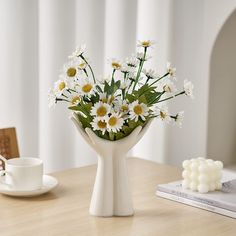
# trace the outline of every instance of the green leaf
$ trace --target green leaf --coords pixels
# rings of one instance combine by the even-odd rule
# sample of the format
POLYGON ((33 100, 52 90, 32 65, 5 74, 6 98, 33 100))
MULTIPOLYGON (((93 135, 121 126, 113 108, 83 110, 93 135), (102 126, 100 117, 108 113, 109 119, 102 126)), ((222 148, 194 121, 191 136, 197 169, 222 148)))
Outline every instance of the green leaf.
POLYGON ((79 120, 80 120, 81 123, 84 129, 88 127, 89 128, 91 128, 91 123, 90 125, 91 120, 86 117, 85 118, 82 114, 78 113, 77 115, 79 120))
POLYGON ((143 96, 140 96, 138 100, 139 100, 140 103, 144 103, 147 104, 148 103, 145 95, 141 95, 143 96))
POLYGON ((94 104, 99 101, 99 96, 96 92, 96 95, 92 95, 90 98, 91 103, 94 104))
POLYGON ((128 123, 129 128, 133 129, 137 127, 138 125, 136 124, 138 123, 133 120, 129 120, 128 123))
POLYGON ((151 87, 147 84, 145 84, 137 90, 132 93, 137 97, 137 98, 144 94, 149 93, 155 91, 156 86, 155 88, 154 86, 152 87, 151 87))
POLYGON ((69 107, 68 108, 68 109, 76 111, 79 111, 80 110, 78 106, 71 106, 69 107))
POLYGON ((121 139, 127 135, 123 134, 125 133, 119 132, 115 134, 115 139, 117 140, 121 139))
POLYGON ((131 133, 133 129, 130 127, 126 125, 123 125, 122 130, 125 134, 126 136, 131 133))
POLYGON ((113 84, 112 82, 110 86, 107 82, 108 81, 105 81, 104 92, 108 94, 106 95, 112 95, 113 93, 113 89, 112 84, 113 84))
POLYGON ((158 101, 160 98, 162 93, 156 92, 148 92, 150 93, 146 93, 145 96, 147 103, 147 104, 152 105, 154 101, 158 101))
POLYGON ((109 138, 112 142, 113 140, 114 142, 115 136, 113 132, 109 132, 109 138))
POLYGON ((126 98, 129 102, 130 103, 134 102, 136 99, 136 97, 132 94, 126 94, 126 98))
POLYGON ((100 86, 98 85, 96 85, 96 89, 101 93, 103 92, 100 86))
POLYGON ((115 86, 118 88, 120 88, 121 81, 119 79, 116 83, 115 81, 115 86))

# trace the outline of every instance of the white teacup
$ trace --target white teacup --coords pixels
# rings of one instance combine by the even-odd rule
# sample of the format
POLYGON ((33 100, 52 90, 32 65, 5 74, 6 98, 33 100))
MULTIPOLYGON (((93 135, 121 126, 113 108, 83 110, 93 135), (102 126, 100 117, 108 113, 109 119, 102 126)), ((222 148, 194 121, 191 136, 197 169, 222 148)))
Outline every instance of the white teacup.
POLYGON ((27 157, 15 158, 7 160, 4 158, 0 156, 0 159, 5 162, 5 170, 1 171, 0 172, 1 174, 5 173, 5 178, 4 180, 2 175, 0 179, 1 183, 6 185, 10 188, 14 190, 27 191, 31 191, 39 189, 42 187, 43 171, 43 161, 37 158, 27 157))

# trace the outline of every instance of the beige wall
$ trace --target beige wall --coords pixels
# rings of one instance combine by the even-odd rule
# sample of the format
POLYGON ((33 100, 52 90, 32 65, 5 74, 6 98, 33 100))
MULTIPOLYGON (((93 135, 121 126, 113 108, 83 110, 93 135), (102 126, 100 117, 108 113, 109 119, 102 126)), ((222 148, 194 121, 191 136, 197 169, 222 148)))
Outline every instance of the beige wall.
POLYGON ((218 35, 213 48, 211 57, 210 72, 209 102, 208 132, 208 137, 207 154, 211 157, 216 159, 223 160, 225 164, 229 164, 236 163, 236 101, 235 97, 236 81, 236 11, 234 11, 227 21, 226 21, 218 35))
MULTIPOLYGON (((162 158, 155 156, 149 159, 158 160, 163 160, 169 164, 180 165, 182 161, 188 158, 193 158, 199 156, 203 156, 215 159, 220 159, 227 163, 232 162, 228 160, 227 154, 218 156, 213 153, 208 151, 208 118, 211 109, 209 105, 211 87, 213 86, 210 82, 210 67, 212 50, 219 32, 230 15, 236 8, 236 0, 217 1, 213 0, 201 0, 197 1, 189 0, 182 0, 178 1, 173 1, 172 10, 172 33, 169 47, 171 51, 171 55, 170 60, 176 65, 179 79, 179 85, 183 84, 181 80, 186 78, 193 81, 195 88, 195 98, 192 102, 185 98, 180 98, 170 104, 170 110, 174 112, 181 110, 185 110, 185 118, 182 130, 171 126, 165 126, 165 144, 162 158)), ((224 57, 220 59, 224 61, 228 59, 225 52, 224 57)), ((233 143, 234 140, 232 134, 230 138, 233 143)), ((230 105, 234 106, 233 100, 230 105)))

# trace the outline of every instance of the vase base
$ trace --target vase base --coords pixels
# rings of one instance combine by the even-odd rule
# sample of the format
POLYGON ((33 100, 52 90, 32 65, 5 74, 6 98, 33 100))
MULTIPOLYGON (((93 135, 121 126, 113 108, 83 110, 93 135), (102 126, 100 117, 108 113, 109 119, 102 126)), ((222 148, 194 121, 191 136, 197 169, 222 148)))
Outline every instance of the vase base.
POLYGON ((134 215, 134 211, 130 212, 126 212, 122 213, 123 212, 117 213, 109 213, 111 214, 107 213, 103 214, 104 213, 99 213, 91 212, 90 210, 89 214, 90 212, 90 215, 98 217, 102 217, 106 218, 111 217, 130 217, 134 215))

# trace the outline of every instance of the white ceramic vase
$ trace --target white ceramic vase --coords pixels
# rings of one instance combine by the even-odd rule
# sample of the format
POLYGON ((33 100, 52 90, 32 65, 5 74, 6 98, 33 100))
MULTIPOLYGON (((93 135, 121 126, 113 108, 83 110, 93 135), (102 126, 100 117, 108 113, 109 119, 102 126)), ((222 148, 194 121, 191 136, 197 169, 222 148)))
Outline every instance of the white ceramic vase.
POLYGON ((134 214, 131 194, 130 190, 126 164, 126 154, 143 136, 150 124, 150 122, 143 128, 140 126, 135 129, 130 135, 120 140, 114 141, 105 140, 99 137, 89 128, 83 129, 81 124, 75 114, 71 118, 79 132, 88 144, 95 150, 98 155, 98 161, 97 172, 89 211, 91 215, 104 217, 119 216, 129 216, 134 214))

